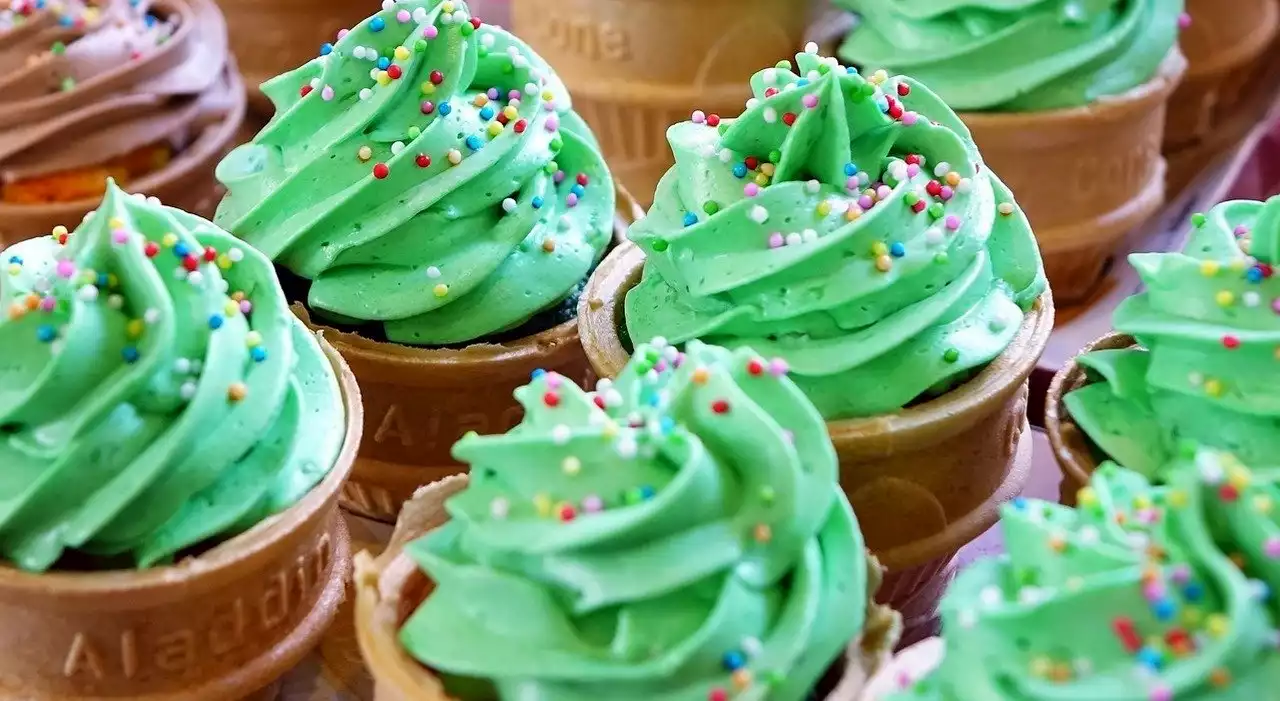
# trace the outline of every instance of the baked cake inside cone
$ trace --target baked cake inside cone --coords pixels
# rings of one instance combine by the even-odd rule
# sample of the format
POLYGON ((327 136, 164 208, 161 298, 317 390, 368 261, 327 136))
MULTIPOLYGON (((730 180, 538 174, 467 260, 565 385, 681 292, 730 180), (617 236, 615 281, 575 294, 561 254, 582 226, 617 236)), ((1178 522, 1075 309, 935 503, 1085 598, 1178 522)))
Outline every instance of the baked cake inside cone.
POLYGON ((858 700, 866 680, 883 663, 896 637, 897 617, 870 602, 880 567, 863 549, 855 518, 836 484, 835 460, 819 416, 783 374, 753 372, 753 355, 695 344, 684 354, 669 346, 647 347, 622 377, 589 393, 554 373, 541 375, 518 394, 529 412, 521 425, 504 436, 466 437, 455 451, 472 466, 470 478, 458 476, 424 488, 404 508, 389 550, 376 560, 361 554, 357 566, 357 626, 360 643, 382 699, 443 698, 444 689, 460 699, 510 699, 529 693, 555 699, 726 699, 739 694, 780 701, 800 701, 816 688, 819 698, 858 700), (659 350, 657 366, 642 359, 659 350))
POLYGON ((217 169, 228 191, 216 219, 290 271, 310 323, 337 331, 330 337, 348 357, 368 396, 366 443, 345 503, 362 514, 390 522, 414 487, 459 470, 449 448, 466 431, 502 432, 519 420, 520 412, 510 393, 540 367, 583 381, 588 370, 577 340, 576 300, 586 277, 612 243, 618 220, 616 189, 590 129, 582 121, 554 70, 516 36, 472 17, 465 2, 414 0, 390 6, 363 20, 308 63, 264 85, 277 116, 249 143, 233 151, 217 169))
POLYGON ((213 0, 160 0, 153 2, 71 0, 57 3, 22 2, 0 14, 0 118, 0 243, 48 233, 55 224, 73 225, 100 201, 108 177, 132 191, 141 191, 201 215, 211 215, 216 196, 212 167, 228 149, 245 110, 239 78, 226 49, 226 29, 213 0))
POLYGON ((7 312, 0 325, 7 362, 0 369, 0 461, 7 469, 0 487, 0 618, 0 679, 8 696, 41 701, 116 698, 215 701, 244 698, 270 685, 311 650, 337 611, 350 555, 337 507, 339 490, 351 468, 362 425, 359 389, 341 357, 290 314, 270 261, 203 219, 121 191, 110 182, 103 202, 73 233, 24 241, 5 250, 0 299, 7 312))

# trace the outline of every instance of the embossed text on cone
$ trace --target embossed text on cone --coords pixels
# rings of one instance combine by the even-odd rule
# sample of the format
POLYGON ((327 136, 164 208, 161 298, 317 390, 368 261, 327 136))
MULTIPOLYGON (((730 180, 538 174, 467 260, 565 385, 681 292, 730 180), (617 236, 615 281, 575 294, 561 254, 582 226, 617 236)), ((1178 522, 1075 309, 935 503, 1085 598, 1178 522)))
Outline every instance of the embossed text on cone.
POLYGON ((964 113, 959 116, 969 128, 986 162, 1015 194, 1034 229, 1054 296, 1060 302, 1077 302, 1087 298, 1100 278, 1108 261, 1125 237, 1155 213, 1164 202, 1165 164, 1161 154, 1166 102, 1184 72, 1185 60, 1175 52, 1164 62, 1156 78, 1124 95, 1105 98, 1083 107, 1036 113, 964 113))
POLYGON ((756 70, 796 53, 805 32, 809 3, 789 0, 665 0, 511 0, 514 30, 528 41, 557 71, 572 95, 575 109, 594 129, 614 175, 647 205, 659 180, 674 162, 664 134, 670 125, 686 119, 695 110, 725 115, 738 115, 749 96, 748 80, 756 70))
POLYGON ((353 376, 330 346, 321 343, 338 375, 347 409, 346 438, 336 464, 325 479, 293 507, 213 549, 172 566, 145 571, 24 573, 0 564, 0 698, 28 701, 230 701, 262 698, 282 675, 298 664, 318 642, 336 614, 349 568, 350 554, 346 530, 337 508, 337 496, 354 460, 362 423, 360 393, 353 376))
MULTIPOLYGON (((431 592, 432 584, 427 576, 403 550, 406 544, 425 535, 449 521, 444 506, 448 499, 468 486, 466 475, 456 475, 422 487, 404 507, 392 538, 386 550, 376 559, 365 551, 355 557, 356 629, 360 650, 375 682, 374 701, 451 701, 439 677, 408 654, 399 641, 399 629, 431 592)), ((869 605, 865 627, 859 639, 851 642, 843 658, 843 666, 830 692, 822 697, 823 701, 875 701, 864 694, 868 683, 891 659, 891 652, 899 634, 900 620, 894 612, 883 606, 869 605)), ((868 587, 873 590, 879 577, 879 566, 874 557, 867 557, 868 587)))
MULTIPOLYGON (((858 515, 869 548, 889 570, 880 592, 881 600, 903 613, 910 637, 912 626, 933 619, 956 552, 996 523, 1000 505, 1019 495, 1030 476, 1031 442, 1026 417, 1027 381, 1047 342, 1054 318, 1053 298, 1047 291, 1027 315, 1017 336, 1004 353, 972 380, 936 399, 893 414, 827 423, 840 461, 841 483, 858 515)), ((645 254, 630 243, 611 252, 589 281, 579 311, 582 341, 591 365, 600 377, 616 377, 631 355, 623 337, 623 299, 641 278, 645 254)))

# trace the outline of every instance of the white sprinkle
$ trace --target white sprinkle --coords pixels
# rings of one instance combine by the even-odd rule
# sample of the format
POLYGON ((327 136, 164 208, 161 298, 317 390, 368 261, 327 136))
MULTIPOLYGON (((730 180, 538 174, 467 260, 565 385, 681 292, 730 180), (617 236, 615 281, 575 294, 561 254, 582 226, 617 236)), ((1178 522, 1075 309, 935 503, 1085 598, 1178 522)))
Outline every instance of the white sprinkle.
POLYGON ((606 407, 613 407, 620 406, 623 401, 622 395, 618 390, 610 389, 603 394, 606 407))
POLYGON ((776 84, 778 80, 778 69, 770 68, 763 71, 762 78, 766 84, 776 84))
POLYGON ((1203 482, 1210 485, 1216 485, 1222 482, 1224 475, 1222 467, 1209 453, 1199 453, 1196 458, 1196 462, 1203 482))
POLYGON ((327 101, 333 101, 335 94, 333 89, 330 85, 325 85, 322 90, 321 93, 322 100, 327 101))
POLYGON ((1255 307, 1259 306, 1261 299, 1259 293, 1255 291, 1250 291, 1242 293, 1242 303, 1247 307, 1255 307))
POLYGON ((613 387, 613 383, 611 379, 603 378, 598 380, 596 387, 597 391, 602 392, 607 391, 613 387))
POLYGON ((186 375, 191 373, 192 364, 189 359, 180 357, 174 361, 174 371, 181 375, 186 375))
POLYGON ((498 497, 493 499, 490 505, 490 510, 491 516, 495 519, 502 520, 507 518, 509 511, 509 503, 507 499, 502 497, 498 497))
POLYGON ((391 151, 393 155, 397 155, 403 151, 405 147, 404 142, 400 141, 395 141, 391 147, 391 151))
POLYGON ((107 304, 109 308, 118 310, 122 308, 124 301, 122 295, 114 294, 107 297, 107 304))
POLYGON ((703 144, 700 149, 700 156, 707 159, 711 159, 717 157, 717 150, 713 144, 703 144))
POLYGON ((798 245, 802 243, 802 239, 801 234, 792 232, 786 235, 785 240, 786 244, 790 246, 798 245))
POLYGON ((551 436, 554 443, 558 445, 564 445, 571 439, 571 430, 569 426, 564 424, 560 424, 553 427, 551 436))
POLYGON ((726 148, 722 148, 719 153, 719 157, 722 162, 727 163, 732 162, 734 154, 731 150, 726 148))
POLYGON ((999 587, 993 586, 987 586, 980 593, 980 602, 988 608, 1000 605, 1004 601, 1004 597, 999 587))
POLYGON ((148 308, 144 313, 143 319, 146 324, 153 325, 159 321, 161 313, 157 308, 148 308))
POLYGON ((815 179, 806 182, 806 191, 811 194, 817 194, 821 188, 821 182, 815 179))
POLYGON ((940 178, 946 176, 950 171, 951 167, 949 163, 945 161, 940 161, 935 167, 933 171, 934 175, 940 178))
POLYGON ((955 192, 963 194, 970 192, 973 184, 969 178, 962 178, 955 188, 955 192))
POLYGON ((180 388, 180 395, 183 400, 189 401, 195 396, 197 389, 196 383, 192 381, 187 381, 182 384, 180 388))
POLYGON ((805 44, 805 54, 815 55, 818 53, 818 44, 812 41, 805 44))
POLYGON ((428 18, 427 10, 423 7, 418 7, 413 11, 412 16, 413 22, 420 24, 425 23, 428 18))
POLYGON ((525 85, 524 90, 525 94, 532 96, 538 95, 539 90, 538 86, 534 83, 530 82, 525 85))
POLYGON ((244 253, 243 249, 236 247, 230 249, 227 253, 229 260, 236 263, 241 262, 244 258, 244 253))
POLYGON ((312 79, 309 84, 312 89, 316 89, 322 86, 321 79, 317 77, 312 79))
POLYGON ((757 205, 752 208, 750 214, 750 218, 758 224, 763 224, 768 221, 769 217, 768 211, 762 206, 757 205))
POLYGON ((362 88, 358 94, 359 99, 363 101, 369 99, 372 95, 372 90, 369 88, 362 88))
POLYGON ((395 4, 395 0, 383 0, 381 6, 384 11, 388 11, 392 9, 395 4))
POLYGON ((630 459, 635 457, 638 452, 638 446, 633 436, 624 436, 617 441, 616 450, 619 456, 625 459, 630 459))
POLYGON ((481 37, 480 42, 483 47, 491 49, 496 43, 496 37, 492 34, 486 33, 481 37))
POLYGON ((1083 526, 1079 531, 1078 536, 1081 542, 1086 544, 1090 544, 1098 542, 1100 538, 1100 532, 1095 526, 1083 526))
POLYGON ((1025 586, 1020 589, 1019 594, 1019 602, 1028 605, 1034 605, 1044 600, 1045 596, 1045 592, 1041 588, 1033 586, 1025 586))
POLYGON ((976 626, 978 619, 978 614, 973 608, 964 608, 959 611, 957 615, 957 624, 963 629, 970 629, 976 626))
POLYGON ((198 270, 194 271, 191 271, 187 274, 186 279, 188 283, 194 286, 200 286, 204 283, 203 274, 198 270))
POLYGON ((364 46, 357 46, 352 50, 352 54, 354 58, 363 60, 365 56, 364 50, 364 46))
POLYGON ((742 640, 740 644, 742 651, 749 659, 757 657, 763 652, 763 644, 757 637, 747 637, 742 640))
POLYGON ((188 272, 185 268, 181 267, 176 267, 173 271, 172 275, 175 280, 183 281, 187 279, 188 272))
POLYGON ((441 272, 439 268, 435 266, 429 266, 426 271, 428 278, 435 279, 441 277, 441 272))
POLYGON ((762 115, 766 123, 776 123, 778 119, 777 110, 771 107, 766 107, 762 115))
POLYGON ((91 302, 96 301, 99 295, 99 291, 97 287, 91 284, 87 284, 79 288, 78 295, 81 300, 87 302, 91 302))
POLYGON ((202 370, 202 361, 198 359, 193 359, 190 361, 191 373, 194 374, 200 374, 202 370))
POLYGON ((760 102, 758 98, 753 97, 748 99, 745 106, 749 110, 754 109, 759 106, 760 102))
POLYGON ((805 229, 801 235, 803 241, 807 243, 817 240, 819 236, 817 231, 813 229, 805 229))
POLYGON ((937 226, 931 226, 925 233, 925 241, 928 246, 936 246, 942 243, 945 239, 945 235, 941 227, 937 226))
POLYGON ((514 212, 517 208, 517 203, 515 199, 511 198, 507 198, 503 200, 502 205, 504 212, 509 213, 514 212))

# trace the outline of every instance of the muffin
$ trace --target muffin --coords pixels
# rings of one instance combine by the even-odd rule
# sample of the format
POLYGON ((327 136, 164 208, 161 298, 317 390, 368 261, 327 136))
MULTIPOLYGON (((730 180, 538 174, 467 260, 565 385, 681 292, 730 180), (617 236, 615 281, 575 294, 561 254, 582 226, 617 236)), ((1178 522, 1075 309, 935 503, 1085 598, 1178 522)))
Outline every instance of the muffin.
POLYGON ((361 434, 359 392, 341 359, 291 315, 269 260, 205 220, 139 196, 128 196, 109 180, 104 201, 75 232, 28 240, 5 250, 0 298, 8 314, 0 322, 0 341, 8 361, 0 366, 0 462, 7 466, 0 493, 0 626, 0 688, 10 697, 44 699, 130 698, 220 700, 242 698, 270 684, 305 655, 334 617, 350 552, 335 503, 361 434))
POLYGON ((1108 464, 1094 476, 1092 485, 1081 493, 1079 510, 1031 501, 1008 510, 1003 526, 1009 540, 1009 556, 977 563, 960 577, 945 602, 945 654, 935 672, 892 701, 925 700, 1003 701, 1007 699, 1132 699, 1136 701, 1241 701, 1273 697, 1280 670, 1273 606, 1265 593, 1278 582, 1251 579, 1222 548, 1213 498, 1203 494, 1208 471, 1233 468, 1210 452, 1167 465, 1173 486, 1157 489, 1139 474, 1108 464))
POLYGON ((1280 454, 1280 400, 1273 388, 1280 384, 1280 282, 1271 267, 1280 261, 1280 196, 1267 201, 1229 201, 1193 218, 1191 235, 1181 252, 1134 254, 1130 259, 1146 286, 1145 291, 1122 302, 1112 320, 1118 332, 1137 340, 1137 345, 1109 343, 1110 348, 1080 355, 1072 368, 1065 368, 1050 394, 1050 433, 1069 481, 1076 480, 1077 488, 1103 455, 1150 477, 1157 477, 1160 466, 1169 461, 1184 440, 1230 452, 1249 464, 1267 464, 1280 454), (1076 367, 1085 370, 1083 382, 1067 383, 1067 374, 1081 375, 1076 367))
POLYGON ((101 201, 108 176, 125 188, 159 197, 196 214, 211 215, 217 199, 212 167, 229 149, 243 116, 244 104, 239 76, 227 52, 226 28, 213 0, 100 0, 19 0, 0 13, 0 147, 0 245, 49 233, 53 226, 77 222, 101 201))
POLYGON ((615 212, 615 187, 591 132, 574 112, 568 94, 550 67, 514 35, 472 17, 465 2, 416 0, 391 5, 360 23, 318 58, 263 85, 278 114, 251 142, 234 150, 216 172, 228 190, 215 220, 274 260, 296 283, 292 293, 314 325, 336 329, 329 338, 352 365, 365 393, 369 424, 347 504, 366 515, 393 522, 400 505, 417 486, 461 469, 449 456, 450 446, 467 431, 502 432, 519 421, 520 411, 510 393, 540 366, 582 380, 588 370, 577 339, 576 298, 587 275, 611 243, 615 212))
POLYGON ((819 415, 783 371, 748 349, 731 351, 694 342, 685 354, 666 344, 644 346, 620 377, 588 393, 557 373, 543 373, 516 394, 527 410, 524 422, 505 436, 467 436, 454 449, 471 474, 427 487, 402 519, 391 550, 376 562, 362 553, 357 564, 358 637, 382 699, 489 699, 523 698, 649 700, 749 698, 798 701, 809 697, 858 700, 863 682, 892 648, 895 616, 870 602, 879 569, 864 548, 856 516, 838 487, 836 457, 819 415))
POLYGON ((630 354, 629 339, 661 336, 678 346, 696 338, 778 358, 827 421, 841 464, 841 481, 860 518, 870 548, 890 570, 883 594, 911 622, 930 619, 956 551, 995 523, 997 505, 1022 491, 1030 448, 1024 442, 1026 382, 1052 327, 1052 308, 1031 229, 1007 189, 984 163, 960 121, 936 96, 910 78, 862 77, 833 61, 806 53, 797 58, 798 72, 780 66, 757 73, 751 84, 757 95, 738 119, 711 120, 700 115, 669 130, 677 165, 661 180, 650 213, 628 231, 636 246, 619 248, 595 271, 580 312, 587 355, 602 378, 616 376, 630 354))
POLYGON ((1055 0, 1030 0, 1012 5, 994 0, 924 6, 912 3, 871 0, 840 0, 841 5, 859 14, 861 20, 840 48, 840 58, 869 70, 881 69, 911 75, 927 84, 961 116, 989 164, 1000 172, 1025 208, 1036 232, 1057 300, 1078 303, 1089 296, 1122 238, 1154 213, 1163 202, 1165 166, 1160 154, 1165 118, 1165 104, 1186 66, 1176 47, 1181 0, 1104 0, 1088 3, 1062 3, 1055 0))
POLYGON ((790 55, 802 45, 812 0, 650 0, 643 2, 611 0, 510 0, 513 28, 556 67, 575 98, 576 109, 601 136, 604 153, 616 177, 647 206, 662 175, 674 164, 664 136, 668 127, 698 109, 710 115, 736 115, 751 92, 744 86, 755 68, 790 55))

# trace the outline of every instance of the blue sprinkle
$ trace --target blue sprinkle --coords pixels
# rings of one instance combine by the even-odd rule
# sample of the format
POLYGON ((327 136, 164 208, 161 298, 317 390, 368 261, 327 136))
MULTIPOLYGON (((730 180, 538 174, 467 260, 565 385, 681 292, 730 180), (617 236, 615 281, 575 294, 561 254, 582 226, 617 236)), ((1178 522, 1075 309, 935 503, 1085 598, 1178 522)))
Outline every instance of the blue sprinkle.
POLYGON ((259 363, 264 362, 267 358, 267 352, 264 347, 259 346, 253 348, 250 353, 251 357, 254 361, 259 363))
POLYGON ((734 672, 745 666, 745 657, 741 652, 735 651, 731 651, 724 654, 722 661, 723 665, 727 671, 734 672))
POLYGON ((62 15, 59 19, 59 24, 64 27, 70 27, 74 25, 74 20, 68 15, 62 15))
POLYGON ((574 186, 570 188, 570 192, 580 198, 584 196, 585 188, 579 184, 575 184, 574 186))
POLYGON ((494 110, 490 107, 486 106, 480 110, 479 116, 483 120, 488 121, 494 119, 495 114, 494 110))
POLYGON ((544 203, 544 199, 540 196, 536 196, 532 198, 531 203, 534 209, 540 209, 544 203))
POLYGON ((322 44, 320 51, 320 56, 326 56, 332 53, 334 48, 331 43, 325 42, 327 43, 322 44))
POLYGON ((659 424, 661 430, 664 434, 669 433, 675 428, 675 420, 669 416, 663 416, 660 420, 659 424))
POLYGON ((438 113, 442 116, 446 116, 450 114, 452 110, 451 105, 446 102, 439 105, 437 109, 438 113))
POLYGON ((8 262, 12 264, 17 264, 19 265, 23 264, 23 259, 19 256, 14 255, 10 257, 8 262))
POLYGON ((376 62, 377 67, 382 70, 386 70, 390 65, 390 59, 386 57, 379 57, 376 62))
POLYGON ((211 329, 216 330, 223 326, 224 320, 221 315, 215 314, 209 318, 208 324, 211 329))
POLYGON ((145 23, 148 28, 154 27, 159 20, 153 15, 147 14, 144 20, 145 23))
POLYGON ((543 377, 547 374, 547 370, 540 368, 533 370, 531 377, 532 380, 537 380, 543 377))
POLYGON ((652 486, 644 485, 639 488, 638 492, 642 500, 652 499, 656 492, 652 486))
POLYGON ((858 69, 852 66, 848 66, 846 69, 847 74, 852 75, 858 75, 859 73, 858 69))
POLYGON ((890 252, 893 257, 900 258, 904 256, 906 251, 903 243, 899 242, 894 242, 890 247, 890 252))
POLYGON ((1202 600, 1204 594, 1204 590, 1202 585, 1196 582, 1192 582, 1187 584, 1183 589, 1183 594, 1186 600, 1191 603, 1194 603, 1202 600))
POLYGON ((1246 279, 1252 283, 1260 283, 1263 279, 1263 270, 1259 267, 1252 267, 1246 273, 1246 279))
POLYGON ((844 170, 846 176, 851 177, 855 176, 859 172, 857 167, 854 163, 850 162, 845 165, 844 170))
POLYGON ((139 360, 140 354, 137 348, 132 346, 123 348, 122 357, 125 363, 132 364, 139 360))
POLYGON ((684 217, 684 225, 687 227, 692 226, 698 223, 698 218, 696 214, 692 213, 687 213, 684 217))
POLYGON ((1168 621, 1172 620, 1176 612, 1176 608, 1174 604, 1171 600, 1165 598, 1156 602, 1153 606, 1153 612, 1157 619, 1163 621, 1168 621))
POLYGON ((178 242, 174 247, 173 251, 175 255, 180 258, 184 258, 189 254, 189 250, 185 243, 178 242))
POLYGON ((96 280, 96 286, 100 288, 105 288, 109 286, 110 282, 110 276, 106 273, 98 273, 96 280))
POLYGON ((1011 503, 1012 507, 1016 510, 1021 511, 1025 510, 1027 506, 1027 500, 1022 497, 1018 497, 1013 499, 1011 503))
POLYGON ((748 171, 745 164, 738 164, 734 166, 733 172, 736 177, 740 179, 745 177, 748 171))
POLYGON ((887 101, 883 99, 877 99, 877 105, 882 113, 887 113, 889 110, 889 106, 887 101))
POLYGON ((1144 647, 1137 655, 1139 663, 1152 670, 1160 670, 1163 666, 1163 661, 1159 652, 1150 647, 1144 647))
POLYGON ((374 17, 370 23, 370 29, 374 32, 378 32, 382 31, 385 27, 385 21, 380 17, 374 17))
POLYGON ((42 342, 49 343, 56 339, 56 331, 53 326, 45 324, 47 325, 41 325, 37 330, 37 338, 42 342))
POLYGON ((483 145, 479 137, 475 135, 470 135, 466 137, 465 142, 466 146, 473 151, 479 150, 483 145))

